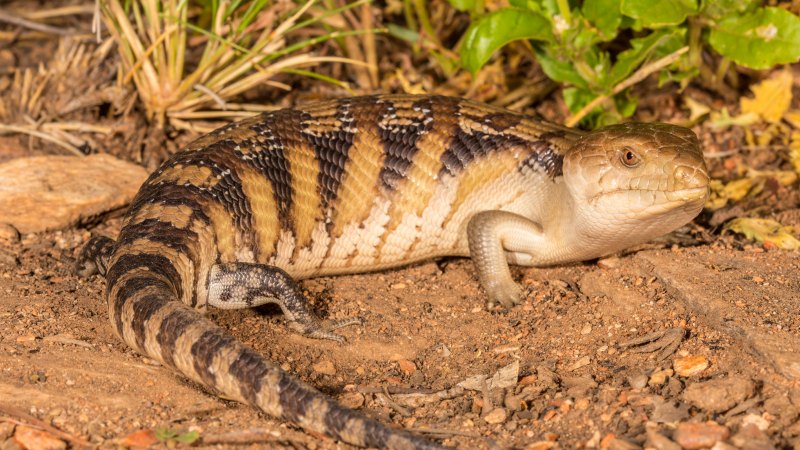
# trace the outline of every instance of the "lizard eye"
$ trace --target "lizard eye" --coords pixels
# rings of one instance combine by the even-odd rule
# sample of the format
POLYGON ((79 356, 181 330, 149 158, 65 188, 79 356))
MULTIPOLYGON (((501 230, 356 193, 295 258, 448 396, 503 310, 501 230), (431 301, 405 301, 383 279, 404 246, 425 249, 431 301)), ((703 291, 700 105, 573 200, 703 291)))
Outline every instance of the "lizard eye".
POLYGON ((623 149, 620 157, 621 161, 625 166, 630 167, 634 167, 638 165, 641 161, 640 156, 632 149, 627 147, 623 149))

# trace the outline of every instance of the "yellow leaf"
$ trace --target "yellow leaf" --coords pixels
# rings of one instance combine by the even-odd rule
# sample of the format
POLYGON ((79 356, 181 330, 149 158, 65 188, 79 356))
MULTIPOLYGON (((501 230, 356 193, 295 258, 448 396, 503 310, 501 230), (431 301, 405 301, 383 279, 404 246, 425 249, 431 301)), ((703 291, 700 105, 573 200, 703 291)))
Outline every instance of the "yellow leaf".
POLYGON ((794 110, 786 113, 784 118, 796 129, 800 129, 800 111, 796 110, 794 110))
POLYGON ((776 247, 786 250, 796 250, 800 249, 800 241, 792 235, 792 228, 784 226, 774 220, 754 218, 738 218, 731 221, 725 226, 725 230, 728 230, 745 235, 749 239, 751 239, 763 244, 767 243, 776 247))
POLYGON ((690 122, 695 123, 699 119, 704 116, 710 113, 711 110, 710 107, 693 99, 693 98, 687 96, 683 98, 685 106, 689 108, 690 112, 690 122))
POLYGON ((745 127, 758 122, 759 115, 755 113, 750 113, 742 114, 737 116, 731 117, 727 108, 723 107, 720 112, 712 111, 710 114, 711 126, 716 129, 720 129, 732 126, 741 126, 745 127))
POLYGON ((779 122, 788 109, 792 98, 792 74, 787 70, 783 70, 771 78, 765 80, 751 88, 754 94, 754 98, 742 98, 740 104, 742 113, 756 113, 766 121, 772 123, 779 122))
POLYGON ((800 175, 800 131, 794 131, 791 135, 791 141, 789 145, 790 152, 789 153, 790 160, 796 172, 800 175))
POLYGON ((748 170, 748 177, 756 179, 760 182, 762 182, 769 178, 775 179, 781 186, 789 186, 795 183, 799 177, 794 171, 774 170, 766 170, 764 171, 753 169, 748 170))

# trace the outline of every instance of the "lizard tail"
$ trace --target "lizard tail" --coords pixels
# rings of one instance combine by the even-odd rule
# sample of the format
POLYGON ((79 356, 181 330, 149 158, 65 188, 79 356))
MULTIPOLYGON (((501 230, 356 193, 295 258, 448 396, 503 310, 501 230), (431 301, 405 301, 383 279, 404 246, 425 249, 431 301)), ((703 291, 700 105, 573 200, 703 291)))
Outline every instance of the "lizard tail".
MULTIPOLYGON (((241 343, 186 303, 184 292, 188 285, 176 268, 182 253, 162 247, 159 251, 145 252, 117 251, 111 258, 106 275, 109 314, 113 326, 119 336, 135 350, 174 369, 211 390, 232 399, 255 406, 272 416, 296 423, 307 430, 330 436, 352 445, 392 449, 439 449, 443 447, 402 430, 392 429, 353 410, 343 407, 305 383, 286 373, 275 364, 241 343)), ((97 247, 108 250, 110 243, 103 240, 97 247)))

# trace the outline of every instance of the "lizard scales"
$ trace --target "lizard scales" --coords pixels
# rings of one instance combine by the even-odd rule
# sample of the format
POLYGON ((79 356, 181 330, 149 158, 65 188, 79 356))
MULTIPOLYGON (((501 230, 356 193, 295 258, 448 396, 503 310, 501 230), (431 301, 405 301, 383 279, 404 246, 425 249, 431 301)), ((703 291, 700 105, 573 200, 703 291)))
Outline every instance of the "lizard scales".
POLYGON ((214 391, 255 406, 272 415, 356 445, 393 448, 437 448, 436 444, 381 424, 342 407, 240 343, 201 315, 206 306, 237 309, 275 301, 297 331, 316 338, 342 339, 318 323, 294 280, 315 276, 379 270, 446 255, 471 256, 489 299, 510 306, 520 300, 520 291, 512 279, 507 264, 544 265, 594 258, 670 231, 691 219, 703 206, 708 180, 697 140, 692 131, 664 124, 626 124, 588 134, 499 108, 447 97, 396 95, 346 98, 266 113, 224 127, 198 139, 173 156, 149 177, 132 203, 117 242, 99 236, 88 243, 79 259, 78 270, 86 275, 96 268, 106 276, 109 313, 116 332, 134 349, 173 368, 214 391))

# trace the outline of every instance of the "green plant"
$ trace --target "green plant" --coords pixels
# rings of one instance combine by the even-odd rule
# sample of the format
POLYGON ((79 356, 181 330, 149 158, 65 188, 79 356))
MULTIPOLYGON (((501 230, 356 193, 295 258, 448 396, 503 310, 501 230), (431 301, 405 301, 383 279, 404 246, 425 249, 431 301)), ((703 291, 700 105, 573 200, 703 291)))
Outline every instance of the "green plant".
POLYGON ((658 69, 660 83, 668 80, 683 81, 699 75, 711 84, 720 83, 734 63, 754 69, 764 69, 779 64, 795 62, 800 58, 800 18, 786 10, 774 7, 761 7, 760 2, 752 0, 646 0, 586 0, 579 2, 564 0, 510 0, 511 6, 481 14, 482 2, 474 0, 448 0, 453 7, 471 13, 473 20, 463 37, 460 52, 462 65, 474 74, 484 65, 495 51, 515 40, 530 40, 535 57, 548 77, 567 86, 563 91, 564 100, 577 120, 589 113, 595 125, 616 120, 633 113, 637 100, 625 92, 627 87, 658 69), (709 49, 721 55, 721 62, 715 70, 707 66, 701 54, 709 49), (605 110, 596 107, 605 101, 605 110), (627 49, 617 49, 627 42, 627 49))
POLYGON ((290 41, 291 33, 307 29, 331 17, 370 1, 361 0, 342 7, 319 12, 315 16, 307 13, 317 0, 311 0, 299 7, 290 2, 223 0, 190 1, 186 0, 139 0, 122 3, 118 0, 97 0, 104 20, 117 44, 122 63, 122 83, 128 83, 132 80, 149 117, 162 127, 168 122, 176 128, 190 129, 197 128, 189 120, 245 116, 265 109, 260 105, 235 103, 230 100, 260 84, 286 89, 290 87, 273 79, 279 73, 292 73, 319 78, 337 84, 344 83, 306 69, 326 62, 364 64, 352 59, 333 56, 318 56, 309 52, 308 48, 331 39, 365 33, 365 30, 348 31, 323 29, 322 33, 306 34, 290 41), (293 9, 285 10, 289 4, 293 9))

